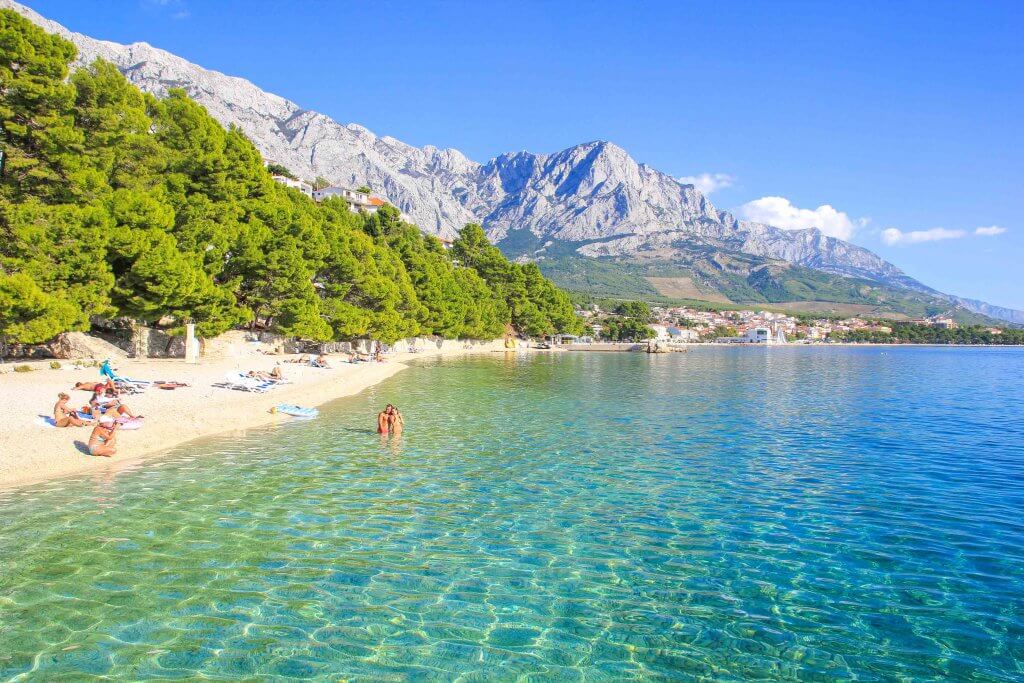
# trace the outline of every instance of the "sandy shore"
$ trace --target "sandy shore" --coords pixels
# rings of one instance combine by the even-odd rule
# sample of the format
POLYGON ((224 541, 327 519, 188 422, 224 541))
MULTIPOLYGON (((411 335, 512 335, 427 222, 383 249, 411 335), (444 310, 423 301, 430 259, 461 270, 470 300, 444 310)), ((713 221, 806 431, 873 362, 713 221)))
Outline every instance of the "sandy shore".
POLYGON ((39 416, 50 416, 59 391, 71 394, 71 405, 82 406, 88 402, 89 392, 71 389, 77 381, 98 381, 97 368, 70 369, 72 364, 64 360, 62 369, 52 371, 45 363, 32 372, 0 374, 0 444, 0 488, 18 486, 63 476, 107 472, 197 438, 258 427, 295 418, 269 413, 271 407, 285 402, 310 407, 362 391, 408 367, 403 360, 503 350, 500 342, 465 348, 460 342, 447 342, 441 349, 431 346, 414 355, 406 352, 389 354, 385 363, 343 364, 341 355, 334 357, 331 369, 319 369, 300 364, 281 363, 289 383, 260 394, 214 387, 229 371, 270 370, 277 361, 293 357, 257 355, 203 361, 195 366, 179 360, 126 360, 115 363, 121 375, 139 379, 178 380, 191 386, 171 391, 152 388, 123 400, 134 413, 146 416, 143 429, 119 432, 117 454, 112 458, 90 457, 84 449, 92 428, 57 428, 41 426, 39 416))

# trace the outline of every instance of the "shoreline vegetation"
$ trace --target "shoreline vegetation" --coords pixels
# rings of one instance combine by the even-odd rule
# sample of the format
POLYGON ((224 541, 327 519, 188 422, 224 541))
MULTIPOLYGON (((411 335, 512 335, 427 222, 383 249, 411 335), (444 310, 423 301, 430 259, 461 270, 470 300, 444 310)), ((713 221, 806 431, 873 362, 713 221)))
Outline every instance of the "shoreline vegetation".
POLYGON ((537 265, 512 263, 488 241, 479 225, 468 224, 448 246, 403 219, 398 209, 385 203, 375 212, 353 212, 341 198, 316 202, 298 190, 276 183, 257 148, 236 127, 226 129, 181 89, 170 89, 162 99, 140 92, 111 64, 102 60, 71 71, 77 48, 65 39, 49 34, 12 10, 0 10, 0 138, 3 148, 0 183, 0 351, 43 343, 67 331, 87 331, 103 321, 128 321, 179 337, 190 322, 200 337, 210 338, 232 329, 263 330, 316 343, 370 339, 386 344, 419 336, 488 340, 514 333, 530 336, 583 331, 568 295, 543 276, 537 265))

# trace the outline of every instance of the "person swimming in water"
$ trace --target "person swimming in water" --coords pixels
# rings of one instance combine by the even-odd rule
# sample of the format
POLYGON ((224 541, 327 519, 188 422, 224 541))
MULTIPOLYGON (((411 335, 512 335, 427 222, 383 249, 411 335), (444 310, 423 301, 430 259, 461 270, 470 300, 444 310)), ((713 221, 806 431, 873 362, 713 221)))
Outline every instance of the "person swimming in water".
POLYGON ((68 408, 67 404, 71 397, 66 393, 62 392, 58 394, 58 400, 54 406, 54 423, 56 427, 85 426, 92 423, 92 421, 87 421, 80 418, 74 410, 68 408))
POLYGON ((109 422, 99 422, 94 428, 90 436, 88 447, 90 454, 94 456, 110 457, 116 453, 116 432, 120 425, 115 421, 109 422))
POLYGON ((388 404, 383 411, 378 414, 377 423, 377 432, 382 435, 388 435, 391 429, 391 415, 394 410, 394 405, 388 404))
POLYGON ((404 419, 397 407, 391 406, 391 412, 388 419, 388 422, 392 435, 396 437, 402 434, 404 427, 404 419))
POLYGON ((391 434, 397 436, 401 435, 404 428, 404 419, 398 409, 392 404, 387 404, 384 410, 378 414, 377 423, 377 432, 382 435, 386 435, 391 434))

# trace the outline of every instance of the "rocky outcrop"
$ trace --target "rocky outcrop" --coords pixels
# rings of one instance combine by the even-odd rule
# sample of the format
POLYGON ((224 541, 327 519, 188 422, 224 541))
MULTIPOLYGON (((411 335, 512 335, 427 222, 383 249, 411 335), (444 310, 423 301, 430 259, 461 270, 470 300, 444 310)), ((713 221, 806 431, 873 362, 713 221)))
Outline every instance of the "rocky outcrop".
POLYGON ((67 332, 59 335, 52 341, 46 345, 47 350, 54 358, 71 360, 88 359, 100 360, 107 359, 124 359, 128 357, 127 353, 120 348, 102 339, 79 332, 67 332))

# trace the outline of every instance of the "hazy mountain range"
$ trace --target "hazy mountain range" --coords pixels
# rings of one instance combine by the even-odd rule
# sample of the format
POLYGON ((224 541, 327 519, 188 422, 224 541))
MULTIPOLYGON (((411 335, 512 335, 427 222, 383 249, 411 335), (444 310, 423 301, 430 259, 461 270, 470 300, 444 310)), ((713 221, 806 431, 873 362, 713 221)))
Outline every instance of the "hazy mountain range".
POLYGON ((78 45, 80 65, 101 57, 115 64, 137 87, 160 96, 169 88, 182 88, 224 124, 235 124, 248 135, 267 158, 306 178, 321 176, 335 183, 353 187, 365 184, 406 213, 422 230, 448 238, 469 221, 482 224, 490 238, 512 256, 539 260, 546 273, 565 286, 610 295, 646 295, 740 303, 802 303, 803 310, 924 315, 947 312, 970 320, 970 312, 1024 324, 1024 312, 942 294, 915 280, 870 251, 812 229, 788 230, 741 220, 717 208, 696 188, 632 159, 624 149, 605 141, 584 143, 553 154, 509 152, 480 165, 455 149, 417 148, 390 137, 379 137, 356 123, 345 125, 263 90, 248 81, 206 69, 142 42, 124 46, 75 33, 10 0, 0 0, 0 6, 14 9, 50 31, 62 35, 78 45))

